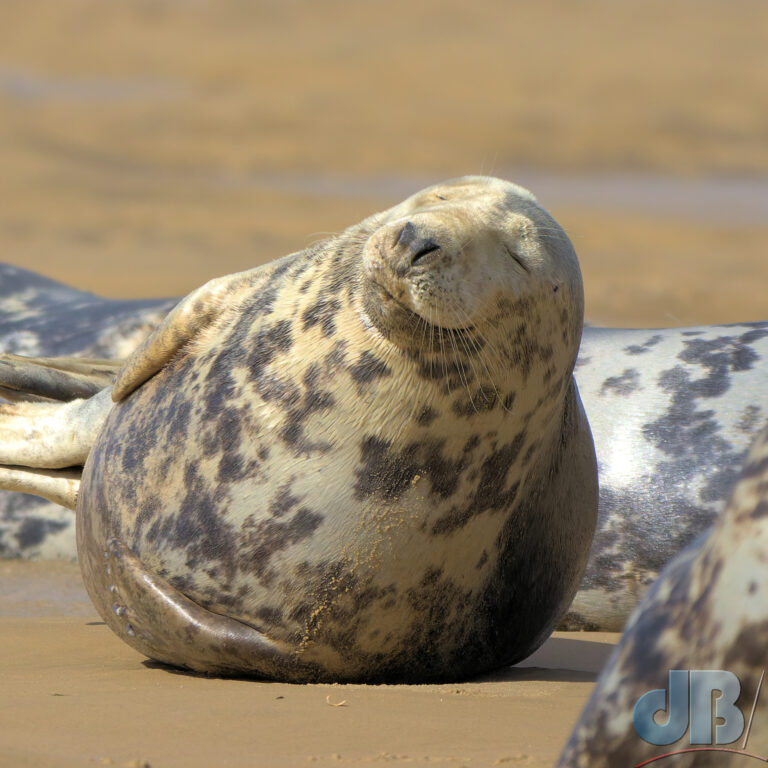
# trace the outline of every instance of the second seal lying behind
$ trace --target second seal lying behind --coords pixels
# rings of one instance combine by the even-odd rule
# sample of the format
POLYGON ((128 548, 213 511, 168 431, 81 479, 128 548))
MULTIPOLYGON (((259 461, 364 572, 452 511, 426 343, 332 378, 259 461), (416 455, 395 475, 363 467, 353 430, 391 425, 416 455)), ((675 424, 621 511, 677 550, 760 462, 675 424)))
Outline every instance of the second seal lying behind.
POLYGON ((90 596, 107 623, 128 643, 152 658, 202 672, 249 674, 285 680, 421 681, 459 678, 520 660, 543 642, 571 601, 586 562, 598 504, 593 443, 572 375, 582 329, 583 291, 577 260, 567 236, 526 190, 498 179, 467 177, 430 188, 316 246, 260 268, 214 281, 185 299, 127 361, 115 383, 111 410, 85 464, 77 505, 79 559, 90 596))

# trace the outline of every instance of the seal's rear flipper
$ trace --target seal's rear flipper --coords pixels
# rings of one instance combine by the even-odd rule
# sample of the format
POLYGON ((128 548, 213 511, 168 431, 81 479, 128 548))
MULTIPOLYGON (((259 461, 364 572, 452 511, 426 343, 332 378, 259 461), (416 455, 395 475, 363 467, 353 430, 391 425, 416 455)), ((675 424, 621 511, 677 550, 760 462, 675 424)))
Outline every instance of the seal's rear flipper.
POLYGON ((31 468, 58 469, 83 465, 111 407, 110 390, 105 389, 92 397, 64 402, 24 402, 0 405, 0 465, 12 465, 31 468))
POLYGON ((0 488, 6 490, 37 495, 69 509, 75 509, 80 483, 81 469, 49 470, 0 466, 0 488))
POLYGON ((64 402, 55 402, 46 398, 37 402, 19 402, 0 405, 0 489, 35 494, 74 510, 81 469, 112 406, 111 391, 108 387, 87 399, 77 399, 64 402))
POLYGON ((122 364, 120 361, 66 357, 46 358, 29 358, 11 354, 1 354, 0 359, 0 396, 13 402, 67 401, 83 398, 89 398, 110 385, 122 364))
POLYGON ((155 660, 200 672, 225 675, 245 675, 286 680, 312 678, 312 666, 300 660, 291 647, 274 642, 252 626, 209 611, 185 596, 164 579, 145 568, 137 556, 119 540, 113 538, 108 543, 103 562, 98 564, 93 557, 82 563, 83 568, 101 568, 102 572, 84 578, 94 603, 115 632, 135 649, 155 660))

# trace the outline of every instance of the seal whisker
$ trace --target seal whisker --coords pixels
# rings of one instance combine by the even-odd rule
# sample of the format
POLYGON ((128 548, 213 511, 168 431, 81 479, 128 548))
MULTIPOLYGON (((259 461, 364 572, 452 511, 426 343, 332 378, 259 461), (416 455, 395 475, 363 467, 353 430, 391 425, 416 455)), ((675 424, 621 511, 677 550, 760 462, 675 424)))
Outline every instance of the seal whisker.
POLYGON ((460 380, 467 392, 473 410, 477 413, 477 409, 474 403, 466 376, 466 374, 456 342, 454 333, 452 329, 448 329, 448 333, 451 343, 453 351, 453 355, 459 374, 460 380))
POLYGON ((430 337, 430 379, 434 379, 434 362, 436 353, 434 343, 434 335, 435 327, 432 321, 433 313, 433 309, 430 305, 429 313, 430 337))
POLYGON ((449 369, 447 362, 446 350, 443 337, 444 333, 442 329, 439 329, 438 335, 441 351, 441 358, 444 378, 447 388, 450 397, 451 391, 449 369))
POLYGON ((454 298, 450 305, 451 309, 457 313, 468 322, 465 323, 467 329, 466 333, 457 334, 459 340, 463 347, 468 362, 472 370, 474 379, 480 387, 480 391, 487 403, 488 402, 483 389, 480 385, 480 378, 474 365, 473 358, 474 357, 468 345, 471 342, 477 355, 477 347, 474 343, 471 319, 458 301, 454 298))
MULTIPOLYGON (((474 380, 480 385, 481 380, 475 367, 473 359, 476 356, 477 350, 473 343, 472 331, 471 330, 464 334, 458 334, 459 340, 463 348, 468 362, 472 370, 474 380)), ((483 391, 481 386, 481 392, 486 400, 484 391, 483 391)))
MULTIPOLYGON (((487 346, 487 342, 482 346, 478 346, 474 333, 480 333, 475 326, 475 329, 469 333, 467 338, 475 347, 478 360, 483 367, 490 383, 493 388, 497 400, 505 411, 511 412, 509 408, 505 405, 504 400, 501 396, 494 380, 494 378, 486 364, 485 357, 483 353, 487 346)), ((466 312, 461 306, 457 304, 456 309, 466 317, 466 312)), ((470 319, 467 315, 466 320, 470 319)))
POLYGON ((427 328, 429 324, 426 318, 421 317, 422 329, 422 333, 420 345, 420 351, 423 355, 425 351, 426 338, 427 328))
MULTIPOLYGON (((505 365, 500 354, 496 348, 484 335, 476 323, 469 335, 474 335, 475 339, 479 339, 479 352, 488 353, 490 357, 489 362, 494 362, 498 368, 498 374, 505 370, 505 365)), ((459 307, 459 308, 469 322, 469 318, 463 308, 459 307)), ((489 377, 492 378, 490 370, 485 366, 489 377)), ((477 355, 485 362, 485 355, 477 355)))
MULTIPOLYGON (((474 355, 477 359, 494 391, 497 400, 503 405, 503 401, 500 396, 492 375, 486 364, 483 350, 478 343, 476 338, 474 332, 470 332, 466 338, 466 343, 470 345, 474 351, 474 355)), ((489 402, 484 388, 480 388, 486 402, 489 402)), ((475 373, 478 382, 481 378, 475 373)))

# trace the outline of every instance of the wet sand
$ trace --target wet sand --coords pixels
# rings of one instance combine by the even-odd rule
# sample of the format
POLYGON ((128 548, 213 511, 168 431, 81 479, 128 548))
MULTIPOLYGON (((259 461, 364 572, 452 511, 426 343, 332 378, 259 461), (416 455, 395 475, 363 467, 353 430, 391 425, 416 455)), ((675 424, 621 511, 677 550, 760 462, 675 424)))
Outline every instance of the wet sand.
MULTIPOLYGON (((175 3, 162 0, 117 4, 96 0, 4 1, 0 15, 0 258, 107 297, 181 296, 211 277, 261 264, 340 229, 434 181, 468 173, 495 173, 528 184, 570 233, 582 262, 589 321, 622 326, 661 326, 766 319, 768 272, 768 136, 765 119, 768 7, 759 0, 626 0, 484 2, 480 8, 459 0, 412 3, 405 0, 175 3)), ((282 765, 551 766, 562 746, 617 635, 557 633, 526 665, 477 681, 438 686, 294 686, 193 677, 148 664, 99 624, 71 563, 0 563, 0 767, 282 765)))

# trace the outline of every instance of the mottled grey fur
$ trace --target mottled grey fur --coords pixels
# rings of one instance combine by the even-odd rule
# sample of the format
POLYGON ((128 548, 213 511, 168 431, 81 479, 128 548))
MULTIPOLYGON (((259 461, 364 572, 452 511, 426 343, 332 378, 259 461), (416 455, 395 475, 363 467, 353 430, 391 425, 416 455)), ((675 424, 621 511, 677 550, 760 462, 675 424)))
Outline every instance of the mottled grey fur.
POLYGON ((521 660, 541 643, 570 603, 586 561, 597 509, 596 466, 591 436, 572 376, 582 325, 583 293, 577 259, 566 236, 526 190, 498 180, 472 176, 433 187, 307 251, 248 272, 213 281, 180 303, 120 369, 112 392, 115 402, 86 462, 77 503, 78 553, 88 593, 109 625, 130 644, 153 658, 198 670, 305 680, 421 680, 457 678, 521 660))
MULTIPOLYGON (((669 670, 722 669, 736 674, 742 686, 737 704, 748 722, 762 673, 768 666, 768 427, 755 440, 724 514, 709 532, 675 558, 662 573, 628 623, 622 640, 609 660, 559 762, 560 768, 632 766, 655 756, 690 747, 688 737, 662 748, 645 742, 635 732, 632 717, 635 704, 646 691, 667 688, 669 670)), ((768 689, 763 687, 747 742, 747 751, 768 760, 768 689)), ((698 752, 665 759, 676 766, 707 766, 748 765, 755 760, 723 752, 698 752)), ((744 741, 740 740, 729 747, 741 750, 744 741)))
MULTIPOLYGON (((24 269, 0 263, 0 352, 29 356, 60 356, 75 355, 83 357, 120 359, 128 356, 162 319, 176 301, 168 299, 132 300, 126 301, 105 299, 64 285, 24 269)), ((36 496, 0 491, 0 557, 22 557, 28 559, 76 558, 74 516, 71 511, 36 496)))
MULTIPOLYGON (((768 411, 768 321, 722 326, 643 330, 585 327, 575 374, 594 437, 600 475, 600 498, 597 528, 584 580, 561 627, 618 631, 666 562, 711 525, 723 510, 750 443, 768 411)), ((79 354, 95 356, 127 356, 169 309, 169 301, 114 302, 80 292, 18 268, 0 265, 0 350, 28 354, 79 354)), ((0 491, 0 556, 29 558, 76 557, 73 514, 40 498, 0 491)), ((349 370, 361 395, 368 380, 391 374, 381 361, 366 353, 349 370)), ((421 416, 427 425, 436 414, 428 407, 421 416)), ((310 324, 318 311, 308 313, 310 324)))
POLYGON ((768 416, 768 321, 730 325, 674 329, 628 330, 585 327, 575 373, 594 437, 601 485, 598 523, 587 571, 562 628, 620 631, 630 613, 669 560, 713 524, 723 510, 753 439, 768 416))

